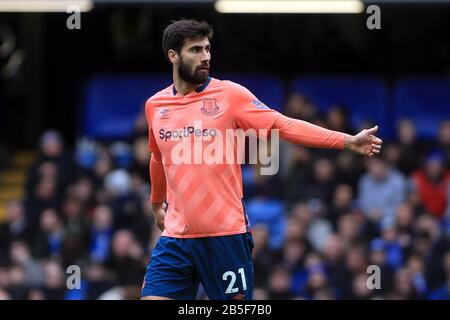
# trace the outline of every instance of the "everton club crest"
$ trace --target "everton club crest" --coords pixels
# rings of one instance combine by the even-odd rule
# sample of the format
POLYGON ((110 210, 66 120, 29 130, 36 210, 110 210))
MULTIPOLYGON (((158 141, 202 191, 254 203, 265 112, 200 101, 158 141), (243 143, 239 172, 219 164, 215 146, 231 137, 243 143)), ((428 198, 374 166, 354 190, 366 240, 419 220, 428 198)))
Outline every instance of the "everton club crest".
POLYGON ((201 109, 202 112, 206 115, 211 116, 217 114, 219 110, 219 107, 215 98, 207 98, 203 100, 203 105, 201 109))

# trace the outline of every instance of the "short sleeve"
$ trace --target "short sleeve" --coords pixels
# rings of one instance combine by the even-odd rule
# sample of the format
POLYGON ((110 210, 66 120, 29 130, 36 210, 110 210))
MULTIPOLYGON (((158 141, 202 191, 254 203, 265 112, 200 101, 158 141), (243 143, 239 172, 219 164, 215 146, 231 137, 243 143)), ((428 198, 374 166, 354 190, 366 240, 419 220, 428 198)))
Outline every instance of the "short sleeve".
POLYGON ((257 99, 249 90, 242 86, 233 82, 229 82, 229 85, 227 94, 229 101, 232 116, 238 127, 244 130, 251 129, 265 129, 269 131, 273 126, 276 120, 281 115, 278 112, 268 107, 262 102, 257 99))

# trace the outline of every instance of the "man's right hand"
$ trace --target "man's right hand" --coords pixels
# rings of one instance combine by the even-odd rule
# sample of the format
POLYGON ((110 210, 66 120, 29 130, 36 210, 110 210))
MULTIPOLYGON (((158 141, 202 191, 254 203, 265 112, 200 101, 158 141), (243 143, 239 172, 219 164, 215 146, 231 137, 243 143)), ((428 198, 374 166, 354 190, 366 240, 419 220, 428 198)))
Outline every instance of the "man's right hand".
POLYGON ((164 203, 153 203, 152 206, 153 214, 155 221, 155 222, 160 230, 163 231, 164 231, 164 226, 165 212, 164 203))

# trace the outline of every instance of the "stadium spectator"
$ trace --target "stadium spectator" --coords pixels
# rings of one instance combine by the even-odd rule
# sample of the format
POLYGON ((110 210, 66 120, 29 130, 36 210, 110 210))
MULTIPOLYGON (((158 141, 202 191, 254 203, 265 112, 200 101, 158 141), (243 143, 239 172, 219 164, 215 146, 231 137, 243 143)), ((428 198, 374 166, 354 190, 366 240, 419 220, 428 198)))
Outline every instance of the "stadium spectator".
POLYGON ((310 244, 315 251, 322 253, 328 239, 333 233, 333 228, 332 224, 326 217, 327 209, 325 203, 321 201, 316 199, 309 200, 309 204, 310 210, 313 216, 309 225, 307 235, 307 239, 310 244))
POLYGON ((366 300, 370 299, 373 293, 373 292, 367 285, 367 274, 365 273, 359 273, 352 278, 352 282, 351 293, 349 297, 348 296, 349 299, 362 300, 366 300))
POLYGON ((65 280, 64 271, 59 263, 56 261, 49 260, 44 263, 45 281, 43 287, 43 292, 47 300, 60 300, 64 299, 64 294, 67 289, 65 280))
POLYGON ((43 271, 42 265, 38 262, 39 260, 34 259, 27 244, 21 241, 17 241, 12 243, 9 253, 10 257, 11 264, 21 269, 23 272, 26 279, 26 285, 28 288, 37 287, 43 285, 45 278, 44 269, 43 271))
POLYGON ((398 235, 396 227, 394 221, 384 222, 381 228, 381 238, 384 244, 384 248, 386 255, 386 262, 392 269, 396 270, 404 265, 404 258, 405 254, 404 249, 398 235))
POLYGON ((351 212, 354 206, 354 193, 351 187, 347 184, 340 184, 336 186, 333 192, 333 199, 329 206, 328 215, 327 217, 333 226, 334 230, 337 230, 337 222, 340 217, 345 214, 351 212))
POLYGON ((94 262, 98 262, 100 263, 105 262, 109 255, 110 249, 110 244, 112 239, 113 229, 113 215, 111 210, 108 206, 103 205, 97 206, 94 210, 94 214, 91 228, 90 233, 90 247, 89 245, 90 259, 94 262))
POLYGON ((7 262, 8 258, 7 255, 10 246, 13 241, 22 240, 31 243, 32 231, 25 216, 23 204, 17 200, 11 200, 7 205, 7 214, 6 221, 0 225, 0 265, 7 262))
POLYGON ((0 290, 0 300, 11 300, 11 296, 10 295, 7 291, 3 290, 0 290))
POLYGON ((355 132, 348 122, 348 114, 346 108, 342 106, 338 105, 334 105, 329 108, 329 109, 327 113, 327 127, 332 130, 335 130, 343 132, 347 132, 350 134, 354 134, 355 132))
POLYGON ((272 267, 272 271, 269 275, 269 284, 268 295, 270 300, 290 299, 294 298, 294 296, 290 289, 291 275, 287 268, 282 265, 277 265, 272 267))
POLYGON ((318 199, 327 203, 331 202, 332 194, 337 185, 335 174, 335 169, 333 164, 331 160, 324 158, 319 158, 314 161, 313 168, 313 175, 310 181, 307 182, 306 186, 303 190, 300 195, 300 200, 318 199))
POLYGON ((43 211, 40 220, 39 229, 34 237, 32 250, 33 252, 33 256, 39 259, 56 258, 61 257, 65 233, 64 226, 58 213, 53 209, 50 208, 43 211))
POLYGON ((310 150, 304 147, 300 146, 295 146, 292 152, 292 156, 289 162, 291 168, 288 172, 284 180, 285 189, 286 191, 284 197, 285 200, 289 209, 296 203, 300 200, 304 200, 302 196, 307 188, 309 182, 312 178, 311 176, 313 165, 313 161, 312 154, 310 150))
POLYGON ((134 140, 133 146, 134 160, 132 165, 131 172, 144 183, 150 179, 148 165, 149 161, 148 142, 148 137, 141 137, 134 140))
POLYGON ((431 300, 450 300, 450 273, 448 273, 447 276, 447 280, 445 284, 440 287, 429 294, 428 299, 431 300))
POLYGON ((311 122, 316 117, 318 113, 316 108, 307 97, 301 94, 296 93, 292 93, 288 98, 286 104, 284 108, 285 114, 290 117, 311 122))
POLYGON ((13 299, 20 300, 25 299, 27 291, 25 274, 23 269, 18 266, 14 265, 9 268, 9 282, 8 291, 13 299))
POLYGON ((60 203, 60 199, 58 193, 58 189, 57 180, 51 177, 44 176, 37 181, 36 185, 31 194, 27 194, 25 201, 26 218, 29 222, 30 226, 34 226, 38 225, 40 218, 41 214, 45 209, 50 208, 57 209, 60 203))
POLYGON ((142 275, 145 271, 145 264, 143 250, 131 232, 127 230, 118 230, 113 236, 111 247, 111 254, 105 262, 105 266, 111 270, 115 275, 117 283, 122 286, 135 285, 142 282, 142 275))
POLYGON ((383 156, 386 162, 390 167, 401 168, 401 167, 400 163, 402 154, 400 153, 402 152, 400 146, 395 142, 389 142, 391 143, 387 143, 385 147, 383 152, 383 156))
POLYGON ((438 151, 432 151, 427 157, 423 167, 414 172, 412 176, 412 180, 413 192, 417 193, 420 200, 420 203, 428 213, 438 218, 442 218, 447 207, 447 198, 450 182, 450 171, 445 166, 444 159, 442 153, 438 151))
POLYGON ((254 247, 252 253, 254 261, 254 279, 255 287, 265 288, 267 285, 267 277, 273 264, 275 259, 274 254, 270 248, 268 243, 269 235, 269 231, 267 225, 262 223, 254 225, 253 230, 254 247))
POLYGON ((414 171, 419 168, 423 157, 427 149, 425 142, 418 139, 415 125, 413 121, 409 119, 403 119, 398 122, 397 127, 397 132, 398 142, 401 152, 401 154, 398 168, 406 175, 410 175, 414 171))
POLYGON ((440 125, 439 130, 437 142, 438 144, 438 148, 442 153, 444 157, 446 166, 450 168, 450 120, 445 120, 447 121, 442 121, 440 125))
POLYGON ((410 248, 412 243, 413 229, 413 224, 415 216, 414 214, 412 205, 408 202, 405 202, 396 207, 396 212, 395 223, 397 232, 398 234, 398 238, 403 248, 410 248))
POLYGON ((372 240, 369 247, 369 264, 377 266, 380 268, 380 274, 382 275, 380 281, 380 288, 377 288, 377 293, 384 295, 388 293, 392 288, 392 282, 395 270, 390 266, 387 260, 387 246, 384 240, 380 238, 375 238, 377 239, 372 240))
POLYGON ((282 250, 282 255, 281 262, 284 266, 291 274, 295 273, 302 263, 308 250, 308 248, 305 242, 297 240, 289 240, 284 243, 282 250))
POLYGON ((307 283, 306 284, 305 297, 310 300, 314 299, 318 299, 321 294, 326 293, 332 295, 330 292, 329 281, 328 276, 324 267, 320 264, 312 266, 308 269, 307 283))
POLYGON ((447 251, 442 260, 442 270, 440 270, 444 276, 433 288, 428 297, 428 299, 435 300, 450 299, 450 251, 447 247, 447 251))
POLYGON ((387 220, 392 221, 395 216, 395 208, 406 198, 406 181, 402 174, 398 172, 395 168, 390 168, 383 159, 378 158, 374 158, 367 161, 368 172, 361 177, 358 188, 359 198, 359 202, 364 213, 372 223, 379 224, 387 220))
POLYGON ((96 161, 94 165, 92 174, 95 188, 97 190, 101 190, 104 185, 104 180, 108 173, 112 171, 113 167, 113 162, 110 154, 107 149, 102 148, 98 153, 96 161))
MULTIPOLYGON (((107 268, 101 263, 92 262, 88 264, 83 269, 84 278, 86 281, 86 286, 84 287, 86 290, 86 299, 98 299, 101 295, 117 285, 116 279, 115 275, 113 271, 107 268)), ((82 287, 83 290, 83 284, 82 287)))
POLYGON ((356 157, 353 153, 349 152, 343 152, 332 156, 331 158, 335 164, 336 170, 336 177, 339 183, 348 184, 354 191, 357 190, 358 182, 361 176, 365 173, 366 169, 364 165, 365 163, 360 158, 356 157))
POLYGON ((354 212, 343 215, 339 218, 338 223, 337 232, 342 245, 345 251, 346 251, 356 243, 361 241, 362 239, 363 225, 364 221, 359 217, 359 213, 354 212))
POLYGON ((79 168, 70 152, 67 151, 62 137, 59 132, 52 130, 48 130, 42 134, 40 139, 39 154, 37 158, 31 166, 29 170, 26 185, 28 192, 32 192, 39 181, 45 170, 41 165, 45 163, 50 163, 56 165, 56 174, 58 178, 58 186, 65 186, 72 181, 78 172, 79 168))
POLYGON ((420 298, 413 283, 411 271, 406 268, 402 268, 397 270, 394 277, 393 290, 389 293, 388 298, 395 300, 412 300, 420 298))
POLYGON ((64 241, 63 254, 64 265, 76 264, 79 259, 81 259, 89 243, 88 239, 89 225, 88 216, 83 206, 83 202, 78 197, 72 196, 67 196, 64 200, 61 208, 64 225, 64 233, 65 237, 64 241))
POLYGON ((421 299, 425 298, 428 291, 428 285, 425 272, 426 267, 425 262, 419 255, 413 254, 408 258, 406 263, 407 269, 411 272, 412 280, 414 286, 416 291, 421 299))

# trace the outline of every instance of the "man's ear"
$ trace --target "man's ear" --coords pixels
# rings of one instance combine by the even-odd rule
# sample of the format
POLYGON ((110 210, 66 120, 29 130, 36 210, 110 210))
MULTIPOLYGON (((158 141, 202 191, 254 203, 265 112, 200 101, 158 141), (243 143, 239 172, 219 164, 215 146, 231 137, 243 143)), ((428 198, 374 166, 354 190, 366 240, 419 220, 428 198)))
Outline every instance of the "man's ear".
POLYGON ((171 49, 168 51, 168 55, 170 62, 172 62, 173 64, 177 64, 179 61, 179 56, 177 52, 171 49))

